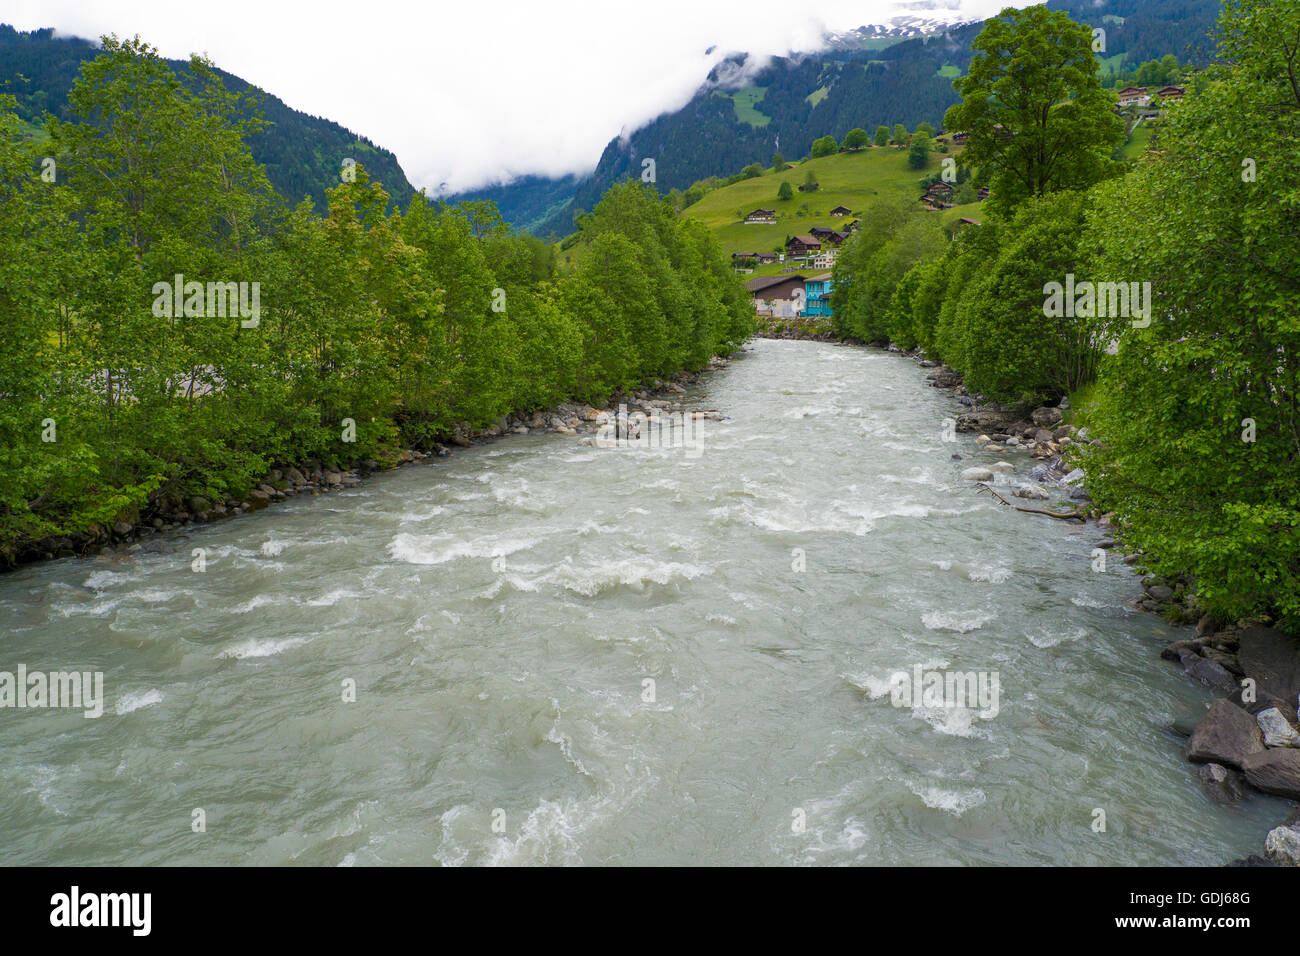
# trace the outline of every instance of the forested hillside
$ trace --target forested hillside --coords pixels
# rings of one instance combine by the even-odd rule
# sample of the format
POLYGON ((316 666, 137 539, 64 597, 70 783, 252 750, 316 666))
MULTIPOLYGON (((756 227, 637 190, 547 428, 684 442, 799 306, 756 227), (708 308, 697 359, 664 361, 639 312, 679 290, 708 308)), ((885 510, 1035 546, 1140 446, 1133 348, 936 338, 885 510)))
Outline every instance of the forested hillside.
MULTIPOLYGON (((415 193, 392 153, 326 119, 310 116, 286 106, 281 100, 228 73, 216 69, 227 89, 234 94, 255 93, 267 125, 247 138, 253 159, 265 168, 270 183, 280 195, 295 202, 310 194, 319 213, 325 211, 325 191, 339 182, 340 162, 349 157, 364 165, 374 180, 382 184, 394 200, 405 206, 415 193)), ((45 112, 66 119, 70 91, 82 64, 95 58, 99 51, 95 44, 81 38, 55 38, 51 29, 22 32, 0 23, 0 91, 16 97, 16 114, 30 126, 41 127, 45 112)), ((170 68, 184 76, 184 62, 169 59, 170 68)))

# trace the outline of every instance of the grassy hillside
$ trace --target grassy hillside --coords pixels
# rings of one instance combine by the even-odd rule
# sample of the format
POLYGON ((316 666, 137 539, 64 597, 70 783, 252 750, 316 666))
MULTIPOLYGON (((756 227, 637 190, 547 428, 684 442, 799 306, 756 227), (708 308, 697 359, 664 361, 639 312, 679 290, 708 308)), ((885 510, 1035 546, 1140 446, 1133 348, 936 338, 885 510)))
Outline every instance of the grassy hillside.
MULTIPOLYGON (((868 219, 872 205, 882 199, 901 196, 916 201, 921 194, 920 179, 939 170, 942 154, 932 154, 929 167, 920 171, 910 168, 905 150, 883 147, 807 160, 778 174, 768 170, 764 175, 715 190, 682 213, 705 223, 719 240, 724 252, 770 251, 783 244, 788 235, 806 234, 812 226, 836 228, 855 218, 868 219), (775 223, 746 225, 742 215, 757 207, 776 209, 778 218, 775 223), (811 170, 821 186, 815 193, 799 193, 797 189, 811 170), (788 181, 796 191, 793 199, 782 201, 775 197, 782 181, 788 181), (828 211, 840 205, 853 209, 853 216, 832 220, 828 211)), ((931 215, 945 224, 963 216, 979 218, 976 203, 937 214, 925 213, 919 201, 915 204, 918 214, 931 215)), ((779 271, 779 267, 766 267, 763 272, 779 271)))
MULTIPOLYGON (((926 213, 919 201, 921 179, 938 171, 944 154, 933 153, 925 170, 910 169, 906 149, 872 148, 861 151, 805 160, 777 174, 770 167, 760 176, 717 189, 683 211, 681 216, 698 219, 710 228, 727 256, 734 252, 772 251, 790 235, 806 234, 811 227, 841 228, 854 218, 867 219, 873 204, 883 199, 900 196, 916 201, 916 211, 948 226, 963 216, 979 219, 978 202, 938 213, 926 213), (768 224, 744 224, 743 215, 759 207, 776 209, 778 221, 768 224), (819 189, 809 194, 797 191, 811 170, 819 181, 819 189), (787 180, 796 192, 792 200, 781 201, 776 198, 780 183, 787 180), (842 205, 854 210, 850 217, 831 219, 828 211, 842 205)), ((560 266, 574 266, 584 253, 581 242, 558 253, 560 266)), ((780 273, 780 264, 757 269, 755 275, 780 273)))

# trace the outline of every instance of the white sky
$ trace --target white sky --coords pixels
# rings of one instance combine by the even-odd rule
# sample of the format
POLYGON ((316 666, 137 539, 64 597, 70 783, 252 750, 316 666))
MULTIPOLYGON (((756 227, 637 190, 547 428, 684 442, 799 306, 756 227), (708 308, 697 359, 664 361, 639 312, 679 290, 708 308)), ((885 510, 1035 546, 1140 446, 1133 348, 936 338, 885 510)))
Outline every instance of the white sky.
POLYGON ((950 19, 956 10, 977 20, 1008 6, 1026 7, 1031 0, 922 0, 617 0, 323 0, 292 4, 281 0, 227 0, 192 4, 171 0, 0 0, 0 20, 23 30, 47 27, 92 39, 109 32, 125 38, 137 34, 173 59, 203 52, 220 67, 255 84, 301 111, 331 119, 393 151, 414 186, 459 191, 529 173, 552 175, 591 171, 609 140, 687 102, 711 67, 730 51, 776 56, 817 47, 824 30, 842 31, 904 13, 950 19))

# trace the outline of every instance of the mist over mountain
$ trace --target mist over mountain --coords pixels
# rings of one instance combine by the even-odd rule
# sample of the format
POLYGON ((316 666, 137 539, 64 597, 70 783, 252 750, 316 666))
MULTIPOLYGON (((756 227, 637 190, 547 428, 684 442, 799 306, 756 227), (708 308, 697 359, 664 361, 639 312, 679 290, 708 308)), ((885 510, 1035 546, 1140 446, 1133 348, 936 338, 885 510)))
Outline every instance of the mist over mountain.
MULTIPOLYGON (((815 53, 759 61, 741 52, 718 64, 688 104, 608 143, 591 175, 557 180, 537 176, 462 194, 457 199, 492 199, 509 222, 540 235, 572 232, 574 212, 589 209, 610 184, 641 173, 644 158, 655 159, 656 184, 661 192, 685 188, 707 176, 732 174, 751 162, 768 163, 777 150, 790 159, 808 154, 813 139, 829 134, 840 139, 851 129, 902 123, 910 129, 925 120, 939 129, 945 110, 957 100, 951 81, 966 70, 971 59, 970 43, 980 31, 980 22, 962 23, 955 12, 939 4, 918 4, 915 15, 826 37, 827 48, 815 53)), ((1106 31, 1105 56, 1130 65, 1174 52, 1182 61, 1203 62, 1211 56, 1208 36, 1220 9, 1217 0, 1052 0, 1047 5, 1106 31)))
MULTIPOLYGON (((248 138, 253 157, 266 168, 268 178, 279 194, 293 204, 310 195, 318 211, 325 211, 325 190, 339 183, 342 161, 350 157, 364 166, 373 180, 381 183, 394 201, 404 208, 416 193, 393 153, 331 121, 292 109, 275 96, 219 68, 217 72, 230 92, 254 91, 268 127, 248 138)), ((82 38, 57 36, 52 28, 24 32, 0 23, 0 92, 12 94, 18 99, 18 115, 32 127, 39 127, 45 111, 65 120, 69 94, 82 63, 98 56, 98 44, 82 38)), ((186 61, 167 60, 176 70, 186 67, 186 61)))

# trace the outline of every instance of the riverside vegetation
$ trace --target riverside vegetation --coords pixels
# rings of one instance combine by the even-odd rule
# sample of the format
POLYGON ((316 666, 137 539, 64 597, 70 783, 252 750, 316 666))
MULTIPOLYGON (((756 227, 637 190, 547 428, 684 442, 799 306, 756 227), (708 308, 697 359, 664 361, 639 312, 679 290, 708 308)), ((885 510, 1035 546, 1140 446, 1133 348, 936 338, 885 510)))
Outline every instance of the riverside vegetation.
POLYGON ((360 463, 395 463, 406 449, 433 449, 439 440, 572 400, 586 403, 706 365, 746 341, 755 324, 747 299, 705 226, 676 219, 670 205, 636 182, 615 185, 582 221, 589 252, 581 266, 560 277, 547 244, 510 231, 489 204, 442 205, 417 195, 404 211, 390 209, 387 192, 344 157, 323 218, 307 199, 288 209, 245 144, 262 124, 246 93, 230 93, 209 63, 196 57, 180 76, 145 43, 107 38, 98 57, 84 65, 69 98, 71 120, 48 120, 49 140, 38 145, 24 137, 12 97, 0 97, 0 234, 8 251, 0 270, 0 566, 30 555, 84 553, 121 538, 140 520, 167 523, 209 506, 284 490, 289 467, 328 476, 360 463), (256 317, 238 318, 201 294, 159 311, 154 286, 181 276, 207 285, 237 283, 259 292, 256 317))
POLYGON ((1300 625, 1300 407, 1297 403, 1300 234, 1294 200, 1300 91, 1287 38, 1300 34, 1300 10, 1265 0, 1226 0, 1219 27, 1220 58, 1185 102, 1171 106, 1159 130, 1159 150, 1130 165, 1110 158, 1124 134, 1100 82, 1088 29, 1042 7, 1003 13, 977 37, 970 73, 955 83, 964 100, 950 109, 944 126, 971 134, 961 162, 981 168, 992 188, 980 225, 965 227, 952 242, 925 215, 909 215, 900 203, 879 203, 841 252, 835 268, 835 331, 842 336, 915 349, 955 370, 972 396, 1020 410, 1087 394, 1083 415, 1096 440, 1078 445, 1074 462, 1087 470, 1087 488, 1101 510, 1113 513, 1118 538, 1155 576, 1192 584, 1195 608, 1221 622, 1254 616, 1300 625), (1099 307, 1049 314, 1046 291, 1075 282, 1150 283, 1151 317, 1099 307), (1035 51, 1009 70, 1010 49, 1035 51))

